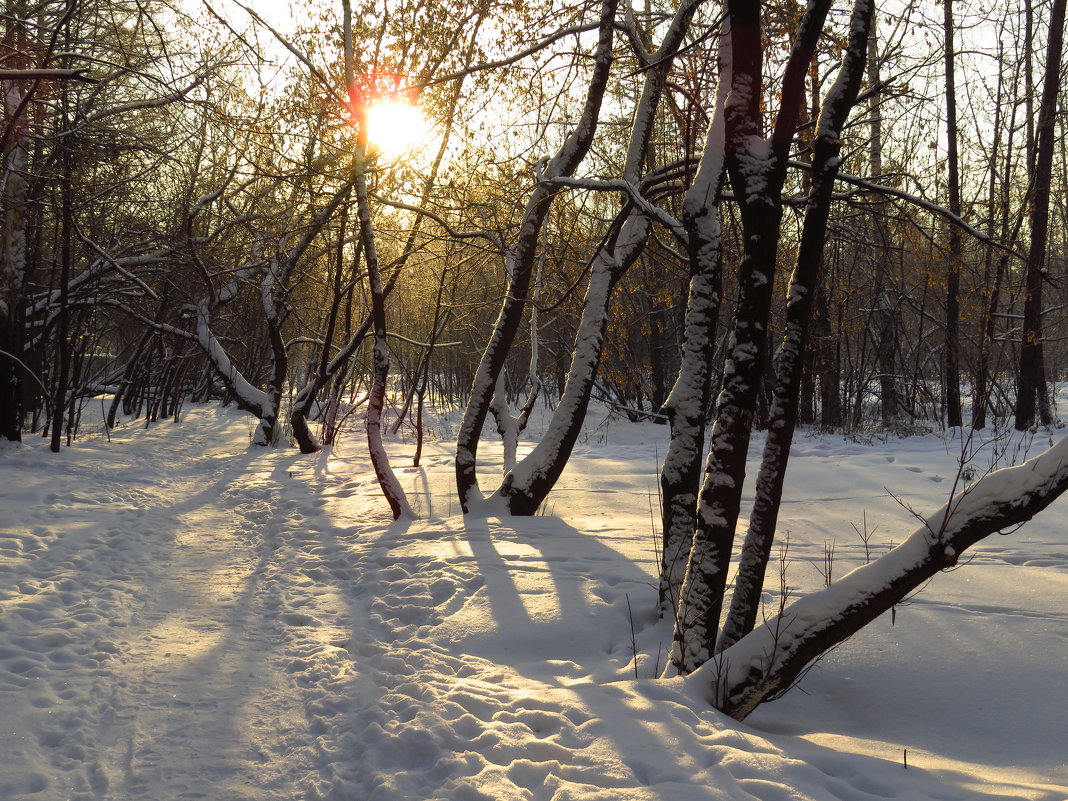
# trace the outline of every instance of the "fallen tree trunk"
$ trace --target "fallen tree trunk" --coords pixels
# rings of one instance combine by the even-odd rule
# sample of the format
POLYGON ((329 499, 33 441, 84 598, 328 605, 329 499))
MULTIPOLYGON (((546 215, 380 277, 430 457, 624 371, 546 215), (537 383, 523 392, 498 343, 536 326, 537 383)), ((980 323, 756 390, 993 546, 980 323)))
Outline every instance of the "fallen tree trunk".
POLYGON ((826 588, 804 597, 693 672, 686 680, 700 684, 713 706, 741 721, 761 703, 774 698, 790 687, 809 664, 896 604, 938 572, 956 565, 960 554, 985 537, 1022 524, 1047 507, 1068 488, 1068 437, 1043 453, 1021 465, 992 472, 934 513, 903 543, 880 558, 849 573, 826 588))

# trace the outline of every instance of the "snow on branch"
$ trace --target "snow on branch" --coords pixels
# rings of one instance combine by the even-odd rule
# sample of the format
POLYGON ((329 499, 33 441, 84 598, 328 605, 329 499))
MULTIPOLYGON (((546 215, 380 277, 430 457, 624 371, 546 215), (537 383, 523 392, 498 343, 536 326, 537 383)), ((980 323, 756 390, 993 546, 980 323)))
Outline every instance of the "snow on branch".
POLYGON ((640 192, 639 188, 629 181, 614 179, 573 178, 564 176, 556 177, 541 177, 539 183, 549 186, 558 186, 595 191, 624 192, 645 216, 662 224, 682 242, 686 243, 686 234, 681 222, 664 210, 649 202, 640 192))
POLYGON ((1024 464, 992 472, 925 519, 922 525, 904 542, 880 558, 853 571, 826 588, 802 598, 686 678, 707 688, 709 700, 719 709, 741 721, 760 704, 787 689, 811 662, 898 603, 917 587, 942 570, 955 566, 961 553, 981 539, 1025 523, 1068 490, 1068 437, 1024 464))

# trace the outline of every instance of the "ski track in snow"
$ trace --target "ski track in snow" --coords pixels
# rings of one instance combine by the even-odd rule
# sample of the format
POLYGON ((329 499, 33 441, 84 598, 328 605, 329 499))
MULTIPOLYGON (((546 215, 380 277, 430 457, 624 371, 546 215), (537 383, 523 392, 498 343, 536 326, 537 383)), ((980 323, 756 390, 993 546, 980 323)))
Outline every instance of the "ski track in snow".
MULTIPOLYGON (((511 523, 468 517, 390 523, 367 462, 360 454, 303 457, 286 450, 245 449, 244 417, 222 410, 191 409, 183 426, 121 431, 111 446, 96 439, 54 457, 36 444, 0 452, 0 510, 13 514, 0 525, 0 755, 0 800, 9 801, 234 800, 647 801, 658 800, 848 801, 1018 798, 1064 801, 1066 788, 1033 777, 978 781, 953 759, 905 772, 895 761, 835 748, 772 716, 758 728, 725 720, 676 681, 649 682, 663 660, 670 631, 654 616, 653 554, 635 553, 633 528, 649 529, 642 497, 627 514, 588 510, 582 518, 532 518, 511 523)), ((572 478, 554 498, 605 488, 636 494, 626 444, 588 448, 589 474, 572 478)), ((918 597, 915 614, 1028 616, 1068 632, 1068 614, 918 597)), ((1023 548, 980 552, 975 563, 1068 568, 1068 552, 1053 541, 1037 555, 1023 548)), ((428 508, 435 493, 426 474, 450 472, 445 445, 426 456, 427 470, 398 469, 428 508)), ((809 442, 810 455, 875 460, 868 449, 846 447, 830 453, 809 442)), ((794 546, 804 558, 818 559, 818 536, 794 546)), ((818 500, 794 511, 819 529, 818 500)), ((854 488, 861 498, 886 495, 875 482, 854 488)), ((855 543, 841 548, 846 561, 864 557, 855 543)), ((893 465, 921 482, 927 469, 893 465)))

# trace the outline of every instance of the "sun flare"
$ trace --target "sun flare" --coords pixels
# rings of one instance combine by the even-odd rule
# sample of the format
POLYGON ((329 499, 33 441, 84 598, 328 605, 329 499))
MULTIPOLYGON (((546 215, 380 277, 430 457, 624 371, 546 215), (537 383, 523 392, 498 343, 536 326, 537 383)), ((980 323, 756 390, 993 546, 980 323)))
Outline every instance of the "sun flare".
POLYGON ((387 158, 398 158, 409 153, 428 141, 431 131, 430 125, 418 107, 407 100, 392 99, 373 102, 367 109, 367 136, 372 148, 387 158))

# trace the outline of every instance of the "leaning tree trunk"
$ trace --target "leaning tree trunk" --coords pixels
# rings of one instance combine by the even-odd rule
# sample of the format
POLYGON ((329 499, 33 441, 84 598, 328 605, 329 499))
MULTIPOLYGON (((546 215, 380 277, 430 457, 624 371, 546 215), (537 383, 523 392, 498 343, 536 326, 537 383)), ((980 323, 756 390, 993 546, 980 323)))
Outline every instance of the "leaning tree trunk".
POLYGON ((650 233, 651 223, 639 212, 631 212, 623 225, 616 242, 599 250, 592 266, 570 368, 562 395, 544 436, 531 452, 506 475, 498 493, 504 500, 510 513, 516 515, 534 515, 562 473, 583 425, 602 350, 612 291, 621 276, 637 259, 650 233))
POLYGON ((825 100, 813 146, 812 178, 795 269, 789 288, 786 315, 786 329, 775 363, 776 378, 770 419, 761 466, 757 479, 755 503, 741 554, 730 611, 724 623, 717 650, 728 647, 752 630, 758 613, 765 574, 775 534, 788 461, 797 419, 799 393, 814 295, 821 279, 824 245, 841 151, 841 133, 857 97, 864 73, 868 31, 874 10, 873 0, 857 0, 854 6, 848 42, 839 73, 825 100))
POLYGON ((704 690, 709 702, 725 713, 741 721, 761 703, 773 699, 789 688, 811 662, 861 629, 941 571, 956 566, 962 552, 989 535, 1019 526, 1047 507, 1068 488, 1068 437, 1053 447, 1024 464, 988 474, 961 495, 955 497, 923 523, 908 539, 885 555, 849 573, 826 588, 802 598, 766 622, 690 676, 688 680, 704 690))
MULTIPOLYGON (((499 491, 512 514, 534 514, 561 475, 583 425, 601 356, 613 288, 639 257, 652 230, 650 215, 657 212, 635 204, 634 208, 625 208, 617 218, 621 223, 594 256, 570 368, 562 395, 544 436, 532 452, 507 475, 499 491)), ((647 161, 656 113, 675 54, 682 45, 690 20, 700 0, 685 0, 676 12, 658 50, 649 56, 642 93, 634 116, 623 173, 624 182, 636 187, 647 161)))
MULTIPOLYGON (((540 230, 555 196, 561 189, 546 183, 539 183, 532 192, 525 209, 517 241, 509 253, 510 266, 507 286, 499 315, 475 374, 468 403, 458 432, 455 465, 457 490, 461 507, 465 513, 482 500, 476 473, 478 442, 490 407, 498 376, 502 370, 523 318, 534 267, 540 230)), ((603 0, 600 10, 598 42, 593 59, 593 68, 582 113, 576 127, 543 170, 543 178, 553 178, 572 175, 589 150, 596 129, 613 59, 612 51, 617 0, 603 0)))

